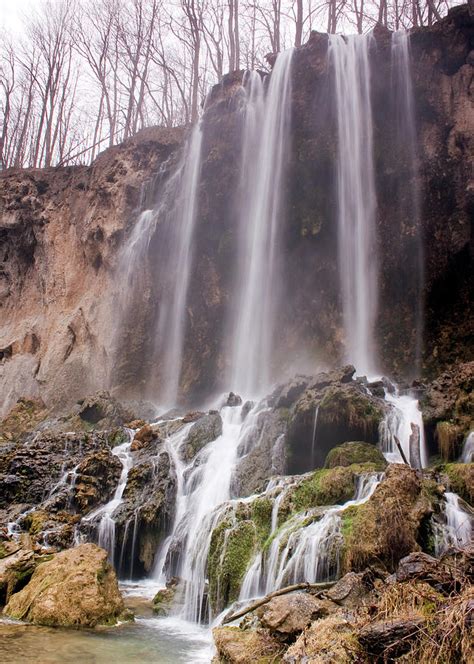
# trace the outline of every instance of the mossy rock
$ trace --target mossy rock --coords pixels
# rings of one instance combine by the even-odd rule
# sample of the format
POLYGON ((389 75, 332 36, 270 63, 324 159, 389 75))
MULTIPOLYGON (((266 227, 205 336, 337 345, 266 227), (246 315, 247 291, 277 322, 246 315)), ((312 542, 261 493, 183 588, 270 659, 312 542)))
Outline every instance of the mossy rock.
POLYGON ((208 560, 209 597, 212 610, 217 613, 224 609, 227 605, 238 599, 243 578, 249 565, 257 543, 257 529, 254 523, 249 520, 233 522, 228 519, 223 519, 212 532, 208 560))
POLYGON ((462 445, 464 437, 462 428, 454 423, 447 421, 441 421, 436 424, 436 429, 435 436, 437 440, 439 453, 444 461, 451 461, 457 459, 461 453, 462 449, 462 445))
POLYGON ((44 404, 41 400, 28 399, 20 398, 4 419, 0 420, 0 442, 20 440, 30 433, 35 430, 39 423, 43 421, 47 418, 48 412, 44 404))
POLYGON ((115 573, 107 561, 107 552, 93 544, 85 544, 59 553, 50 560, 37 566, 30 581, 23 590, 14 594, 5 609, 5 613, 12 618, 29 621, 39 625, 71 627, 76 628, 115 624, 124 611, 123 601, 119 591, 115 573))
POLYGON ((394 570, 399 560, 410 552, 420 550, 419 541, 423 524, 432 512, 432 503, 423 488, 420 480, 415 471, 402 464, 393 464, 388 467, 384 478, 368 501, 360 505, 347 508, 341 515, 344 541, 343 560, 343 571, 359 571, 371 564, 381 565, 390 571, 394 570))
POLYGON ((272 500, 266 496, 262 496, 257 498, 251 503, 250 514, 256 529, 257 538, 262 546, 265 541, 266 541, 270 534, 271 530, 271 522, 273 506, 272 500))
POLYGON ((361 474, 380 471, 380 463, 365 463, 361 464, 353 464, 349 466, 339 466, 332 468, 319 469, 298 483, 293 489, 288 491, 281 505, 279 514, 284 518, 291 514, 319 506, 343 504, 354 497, 357 477, 361 474))
POLYGON ((449 483, 449 488, 472 506, 474 502, 474 463, 468 463, 464 464, 460 463, 451 463, 443 466, 443 470, 448 477, 449 483))
POLYGON ((342 466, 346 467, 354 464, 369 463, 375 464, 381 471, 388 465, 381 451, 373 445, 363 442, 347 442, 332 449, 326 457, 325 468, 333 468, 338 466, 342 466))
POLYGON ((163 616, 169 615, 176 592, 176 585, 173 584, 168 587, 164 588, 157 592, 153 599, 153 612, 158 615, 163 616))

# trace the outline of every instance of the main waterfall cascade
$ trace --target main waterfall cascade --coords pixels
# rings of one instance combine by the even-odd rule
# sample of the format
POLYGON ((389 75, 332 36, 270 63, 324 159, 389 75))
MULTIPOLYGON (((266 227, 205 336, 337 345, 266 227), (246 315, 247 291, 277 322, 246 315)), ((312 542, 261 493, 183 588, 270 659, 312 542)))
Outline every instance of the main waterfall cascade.
POLYGON ((244 83, 246 96, 239 204, 239 269, 236 287, 238 304, 232 326, 235 331, 231 356, 230 384, 233 388, 250 397, 261 395, 263 390, 270 387, 271 379, 270 371, 272 356, 275 318, 280 282, 279 268, 281 245, 281 232, 285 163, 288 147, 290 123, 291 76, 292 49, 279 53, 266 92, 263 80, 257 72, 247 73, 244 83))
POLYGON ((344 328, 347 360, 355 365, 359 373, 370 375, 377 373, 374 331, 377 308, 377 262, 375 217, 377 204, 376 199, 373 152, 373 132, 369 51, 373 43, 373 35, 343 37, 339 35, 330 35, 329 46, 329 60, 333 68, 338 128, 337 185, 339 264, 343 306, 344 328))
MULTIPOLYGON (((265 546, 255 547, 240 584, 239 600, 245 600, 291 583, 323 581, 338 578, 343 544, 342 526, 345 510, 369 500, 384 475, 375 471, 359 476, 351 499, 343 504, 304 509, 280 520, 280 508, 301 477, 273 477, 256 495, 235 495, 233 478, 253 446, 259 446, 258 423, 270 406, 261 397, 271 389, 276 310, 280 293, 281 230, 284 219, 285 160, 290 138, 291 74, 293 51, 280 53, 269 80, 254 72, 247 72, 242 84, 243 122, 237 246, 236 308, 227 315, 231 335, 228 386, 253 402, 219 405, 223 433, 207 444, 189 461, 184 452, 191 424, 182 425, 162 441, 177 479, 174 519, 156 552, 152 580, 159 587, 177 577, 182 584, 173 609, 178 618, 197 623, 211 621, 215 617, 209 596, 209 562, 213 532, 225 522, 231 524, 225 532, 222 558, 226 551, 230 528, 238 523, 237 512, 259 498, 272 501, 271 528, 265 546)), ((340 275, 347 360, 355 365, 358 373, 374 378, 378 371, 375 335, 379 267, 376 248, 376 194, 374 170, 370 67, 371 35, 344 37, 330 35, 329 53, 337 110, 337 217, 340 275)), ((155 349, 163 391, 158 395, 161 405, 176 406, 179 386, 196 220, 199 206, 202 138, 201 126, 194 127, 177 169, 165 183, 159 206, 142 212, 123 257, 124 272, 131 280, 149 248, 153 234, 158 234, 168 258, 157 268, 160 290, 155 349)), ((414 431, 418 431, 421 467, 428 463, 421 412, 416 398, 390 387, 385 390, 385 401, 392 406, 380 426, 379 446, 389 461, 401 462, 396 440, 409 460, 414 431)), ((415 141, 408 37, 397 33, 393 38, 393 64, 397 89, 402 90, 399 125, 415 141)), ((129 441, 113 452, 122 460, 123 472, 112 500, 85 518, 97 524, 97 541, 113 555, 116 550, 114 512, 121 500, 131 462, 129 441)), ((455 494, 447 494, 437 537, 438 551, 469 537, 473 527, 455 494)), ((318 404, 314 412, 307 457, 313 468, 317 442, 318 404)), ((270 454, 282 455, 285 448, 284 434, 277 434, 270 454)), ((417 328, 417 344, 421 344, 422 323, 417 328)), ((470 438, 463 453, 472 455, 470 438)), ((418 205, 418 191, 412 191, 413 204, 418 205)), ((416 154, 412 151, 409 161, 415 169, 416 154)))

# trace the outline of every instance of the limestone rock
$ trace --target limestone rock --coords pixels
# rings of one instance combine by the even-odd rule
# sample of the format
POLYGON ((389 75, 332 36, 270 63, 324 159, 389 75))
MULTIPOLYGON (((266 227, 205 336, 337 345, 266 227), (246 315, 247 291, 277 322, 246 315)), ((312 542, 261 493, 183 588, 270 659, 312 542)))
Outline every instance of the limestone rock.
POLYGON ((36 565, 34 553, 30 550, 21 548, 4 557, 0 558, 0 606, 7 604, 12 594, 20 590, 24 587, 31 577, 34 571, 36 565))
POLYGON ((209 443, 217 439, 222 434, 222 420, 219 412, 211 412, 200 418, 194 423, 189 432, 185 441, 183 449, 183 457, 185 461, 189 461, 198 454, 198 452, 202 449, 209 443))
POLYGON ((412 616, 407 619, 399 619, 375 622, 361 629, 358 635, 359 642, 370 657, 376 657, 383 654, 385 658, 397 658, 409 651, 413 641, 419 633, 425 622, 424 618, 412 616))
POLYGON ((77 474, 73 489, 73 501, 81 513, 85 514, 97 505, 106 502, 111 498, 118 483, 122 470, 122 465, 117 456, 112 454, 110 450, 100 450, 89 455, 78 465, 76 472, 77 474))
POLYGON ((263 627, 268 628, 270 632, 286 637, 296 635, 304 630, 313 621, 319 618, 325 617, 331 612, 331 603, 319 599, 308 593, 296 593, 276 597, 272 599, 257 610, 256 613, 263 627))
POLYGON ((38 566, 27 586, 19 592, 13 595, 5 609, 5 613, 11 617, 41 625, 71 627, 94 627, 101 624, 114 624, 124 609, 123 601, 119 591, 115 573, 107 561, 107 552, 92 544, 85 544, 57 554, 53 559, 38 566))
POLYGON ((339 579, 335 585, 326 592, 326 596, 332 601, 339 605, 350 608, 354 608, 362 605, 367 598, 369 593, 373 588, 372 580, 369 574, 365 572, 359 573, 349 572, 339 579))

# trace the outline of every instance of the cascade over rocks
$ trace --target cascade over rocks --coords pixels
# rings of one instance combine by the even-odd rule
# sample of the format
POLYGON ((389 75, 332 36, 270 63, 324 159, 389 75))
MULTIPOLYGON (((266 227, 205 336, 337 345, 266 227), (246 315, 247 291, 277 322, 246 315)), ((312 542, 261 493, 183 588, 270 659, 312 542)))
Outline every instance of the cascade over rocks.
POLYGON ((183 450, 183 459, 188 462, 193 458, 210 442, 217 439, 222 433, 222 419, 220 415, 217 411, 212 411, 197 420, 191 428, 186 438, 183 450))

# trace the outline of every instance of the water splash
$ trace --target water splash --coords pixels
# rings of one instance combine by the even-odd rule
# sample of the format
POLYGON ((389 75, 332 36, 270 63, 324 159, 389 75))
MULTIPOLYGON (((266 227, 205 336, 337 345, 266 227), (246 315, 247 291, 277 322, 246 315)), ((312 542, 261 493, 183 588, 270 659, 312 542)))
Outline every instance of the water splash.
POLYGON ((373 39, 372 35, 356 35, 345 38, 339 35, 329 35, 329 59, 334 71, 338 138, 338 169, 337 173, 339 268, 342 291, 344 325, 346 344, 346 359, 355 365, 358 372, 372 375, 376 370, 374 328, 377 309, 377 262, 375 217, 377 204, 376 199, 373 154, 373 123, 372 119, 369 53, 373 39))
POLYGON ((274 326, 279 287, 278 270, 284 183, 283 179, 289 139, 292 49, 279 54, 272 72, 266 95, 261 77, 255 72, 249 73, 244 82, 247 98, 243 143, 240 212, 239 270, 237 289, 239 293, 235 318, 232 323, 233 332, 233 345, 230 369, 230 383, 234 389, 251 397, 257 396, 269 385, 271 378, 271 360, 274 343, 274 326))

